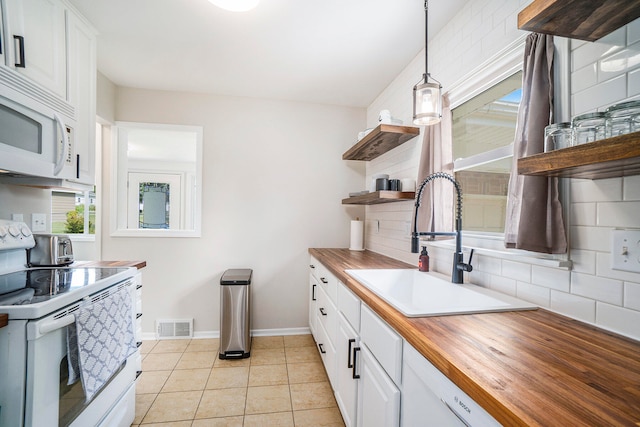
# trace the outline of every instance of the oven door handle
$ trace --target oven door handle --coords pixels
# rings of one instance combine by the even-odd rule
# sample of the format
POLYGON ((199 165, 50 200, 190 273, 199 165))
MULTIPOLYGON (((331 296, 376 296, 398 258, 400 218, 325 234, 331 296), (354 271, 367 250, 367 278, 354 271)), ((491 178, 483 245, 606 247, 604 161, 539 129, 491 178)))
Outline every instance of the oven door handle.
POLYGON ((46 335, 46 334, 61 328, 69 325, 75 322, 75 315, 69 314, 60 318, 40 324, 38 330, 41 335, 46 335))

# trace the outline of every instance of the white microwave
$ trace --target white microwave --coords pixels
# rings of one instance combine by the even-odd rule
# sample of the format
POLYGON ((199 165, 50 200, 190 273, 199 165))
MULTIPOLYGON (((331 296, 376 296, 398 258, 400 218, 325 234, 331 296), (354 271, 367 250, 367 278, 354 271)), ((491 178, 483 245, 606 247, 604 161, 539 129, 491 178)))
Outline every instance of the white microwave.
POLYGON ((0 172, 4 174, 14 174, 27 176, 47 178, 70 179, 78 178, 74 150, 74 134, 73 130, 75 123, 68 117, 36 101, 18 102, 0 94, 0 172))

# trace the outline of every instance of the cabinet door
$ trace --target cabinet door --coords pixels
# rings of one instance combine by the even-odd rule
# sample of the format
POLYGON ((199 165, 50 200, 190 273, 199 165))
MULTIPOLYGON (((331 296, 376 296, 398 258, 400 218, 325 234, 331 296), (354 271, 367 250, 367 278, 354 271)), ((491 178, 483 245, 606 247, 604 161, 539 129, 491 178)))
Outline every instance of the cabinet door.
POLYGON ((358 388, 357 367, 354 369, 354 349, 359 346, 359 338, 357 334, 343 315, 339 312, 338 317, 338 331, 335 345, 336 347, 336 381, 337 383, 335 392, 336 400, 342 414, 346 427, 355 427, 356 423, 357 405, 357 392, 358 388))
POLYGON ((67 99, 66 50, 66 43, 65 8, 59 0, 6 0, 5 21, 9 30, 4 32, 10 38, 9 42, 12 48, 7 51, 9 66, 50 90, 63 99, 67 99))
POLYGON ((361 344, 359 357, 361 358, 360 373, 360 383, 358 387, 358 399, 357 426, 362 427, 394 427, 399 425, 400 397, 400 391, 378 363, 371 353, 364 344, 361 344))
POLYGON ((309 274, 309 327, 313 337, 317 341, 318 339, 316 330, 317 326, 317 294, 319 290, 318 287, 317 281, 313 274, 309 274))
POLYGON ((69 101, 75 108, 76 122, 73 134, 74 140, 76 169, 73 180, 86 184, 93 185, 95 181, 95 156, 96 122, 96 40, 92 30, 78 17, 72 11, 67 11, 68 20, 69 50, 69 101))

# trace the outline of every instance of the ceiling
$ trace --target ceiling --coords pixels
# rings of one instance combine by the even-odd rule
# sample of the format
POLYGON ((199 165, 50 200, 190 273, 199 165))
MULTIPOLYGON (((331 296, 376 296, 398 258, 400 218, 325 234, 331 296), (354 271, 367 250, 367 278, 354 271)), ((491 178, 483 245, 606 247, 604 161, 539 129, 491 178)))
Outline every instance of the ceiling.
MULTIPOLYGON (((98 30, 98 70, 117 85, 127 87, 253 97, 360 107, 367 107, 424 47, 424 4, 422 0, 261 0, 256 9, 242 13, 224 11, 204 0, 69 0, 98 30)), ((429 2, 429 33, 432 38, 451 17, 459 11, 467 0, 441 0, 429 2)))

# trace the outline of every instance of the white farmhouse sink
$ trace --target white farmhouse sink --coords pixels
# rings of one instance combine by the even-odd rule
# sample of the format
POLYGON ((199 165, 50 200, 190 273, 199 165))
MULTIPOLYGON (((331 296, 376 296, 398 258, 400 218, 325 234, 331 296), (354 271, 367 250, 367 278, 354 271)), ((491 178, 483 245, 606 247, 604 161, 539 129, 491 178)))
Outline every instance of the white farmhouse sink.
POLYGON ((406 316, 411 317, 420 317, 491 312, 525 310, 537 309, 536 305, 484 288, 474 285, 452 283, 443 276, 432 273, 427 273, 409 269, 362 269, 344 271, 406 316))

